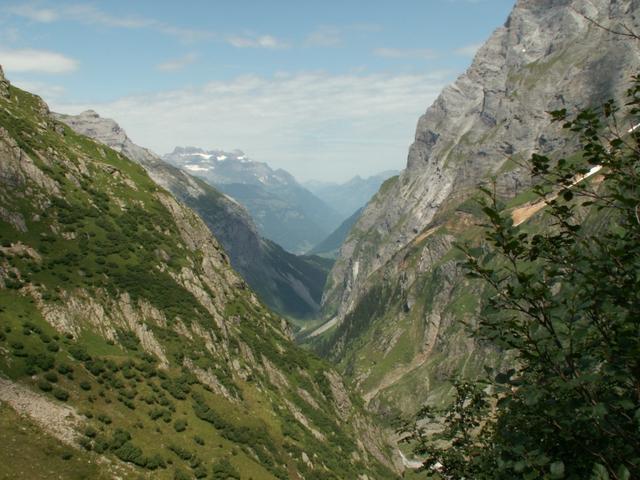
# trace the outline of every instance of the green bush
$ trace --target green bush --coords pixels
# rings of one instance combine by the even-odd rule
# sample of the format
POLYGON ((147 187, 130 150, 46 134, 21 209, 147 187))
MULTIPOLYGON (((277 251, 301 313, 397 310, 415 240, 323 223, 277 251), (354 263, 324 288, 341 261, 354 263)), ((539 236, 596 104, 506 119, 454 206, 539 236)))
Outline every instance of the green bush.
POLYGON ((47 392, 48 392, 52 391, 53 387, 49 382, 43 379, 40 379, 37 384, 40 390, 47 392))
POLYGON ((175 454, 181 459, 185 461, 189 461, 193 456, 193 454, 187 450, 177 445, 172 443, 167 446, 167 448, 175 454))
POLYGON ((176 432, 182 432, 186 430, 187 426, 187 421, 183 419, 179 419, 174 422, 174 428, 176 432))
POLYGON ((190 475, 183 470, 177 468, 174 472, 174 480, 192 480, 190 475))
POLYGON ((68 392, 58 387, 57 387, 53 389, 53 395, 59 400, 64 401, 68 400, 69 396, 68 392))
POLYGON ((240 480, 241 478, 238 472, 235 468, 230 462, 227 458, 223 458, 218 461, 214 463, 212 470, 212 478, 215 480, 240 480))
POLYGON ((57 370, 59 374, 65 375, 71 373, 73 373, 73 368, 67 364, 65 363, 60 363, 58 366, 57 370))
POLYGON ((107 425, 112 423, 112 420, 108 415, 104 414, 98 414, 97 417, 98 420, 104 424, 107 425))

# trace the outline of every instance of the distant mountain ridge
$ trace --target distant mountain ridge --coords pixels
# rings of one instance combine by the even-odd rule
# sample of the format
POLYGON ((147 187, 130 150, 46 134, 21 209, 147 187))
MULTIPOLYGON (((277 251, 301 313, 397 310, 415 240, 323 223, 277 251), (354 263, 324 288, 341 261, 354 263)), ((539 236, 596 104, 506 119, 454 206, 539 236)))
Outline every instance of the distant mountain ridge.
POLYGON ((401 173, 397 170, 387 170, 365 178, 358 175, 344 183, 310 181, 302 183, 304 186, 322 200, 346 218, 352 216, 354 212, 364 207, 387 179, 401 173))
POLYGON ((338 255, 340 247, 347 237, 363 211, 365 207, 361 207, 348 218, 333 232, 326 238, 312 249, 308 254, 317 255, 329 258, 334 258, 338 255))
POLYGON ((304 253, 327 236, 338 226, 341 220, 341 215, 311 192, 298 183, 291 174, 281 169, 274 170, 268 164, 251 160, 241 151, 228 152, 220 150, 205 150, 195 147, 176 147, 173 152, 163 156, 164 160, 204 180, 241 203, 250 213, 262 235, 294 253, 304 253))
POLYGON ((220 150, 210 150, 206 151, 197 147, 188 146, 186 147, 175 147, 173 152, 163 155, 163 159, 196 175, 207 179, 215 184, 229 184, 234 183, 272 186, 297 185, 295 178, 289 173, 282 169, 273 170, 267 163, 251 160, 242 150, 235 150, 231 152, 220 150))
POLYGON ((88 110, 76 116, 53 114, 77 132, 90 137, 110 147, 142 165, 156 183, 170 191, 181 201, 196 211, 221 243, 229 256, 232 265, 258 294, 265 303, 278 312, 290 317, 303 318, 313 315, 317 312, 329 264, 318 259, 293 255, 271 241, 261 237, 256 226, 245 208, 207 183, 166 162, 149 150, 134 144, 123 129, 113 120, 100 117, 94 110, 88 110))

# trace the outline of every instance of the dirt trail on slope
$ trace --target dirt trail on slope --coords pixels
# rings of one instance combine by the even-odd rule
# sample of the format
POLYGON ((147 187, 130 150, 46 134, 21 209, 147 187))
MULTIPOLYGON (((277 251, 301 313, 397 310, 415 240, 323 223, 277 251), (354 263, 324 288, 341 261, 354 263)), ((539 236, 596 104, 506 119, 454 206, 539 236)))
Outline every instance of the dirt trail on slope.
POLYGON ((398 367, 384 376, 377 386, 363 394, 363 398, 367 405, 379 392, 388 388, 397 382, 407 374, 423 365, 427 360, 432 350, 424 351, 420 353, 407 365, 398 367))
MULTIPOLYGON (((548 203, 554 200, 558 197, 559 193, 554 193, 548 197, 537 202, 525 204, 524 206, 514 209, 511 214, 514 226, 518 226, 527 220, 536 213, 548 205, 548 203)), ((583 175, 579 175, 574 178, 574 180, 568 188, 571 188, 579 183, 592 176, 601 170, 602 167, 598 165, 592 168, 590 171, 583 175)))

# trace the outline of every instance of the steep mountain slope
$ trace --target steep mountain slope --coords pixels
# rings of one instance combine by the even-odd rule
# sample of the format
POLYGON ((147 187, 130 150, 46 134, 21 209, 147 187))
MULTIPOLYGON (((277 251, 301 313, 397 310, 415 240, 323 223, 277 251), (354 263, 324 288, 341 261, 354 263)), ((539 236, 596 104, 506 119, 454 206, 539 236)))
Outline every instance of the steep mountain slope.
POLYGON ((342 244, 347 237, 350 231, 357 221, 365 207, 361 207, 341 224, 339 227, 326 238, 312 249, 309 253, 328 257, 332 258, 336 256, 342 244))
POLYGON ((164 159, 173 164, 187 170, 235 199, 247 208, 257 225, 261 234, 294 253, 303 253, 331 233, 339 224, 341 220, 340 215, 296 181, 294 177, 282 169, 273 170, 266 163, 253 161, 241 152, 206 151, 193 147, 176 147, 172 153, 164 155, 164 159))
POLYGON ((282 314, 297 318, 305 318, 317 314, 329 265, 312 258, 290 254, 273 242, 260 236, 252 219, 242 206, 206 183, 169 164, 150 151, 133 143, 122 128, 113 120, 101 118, 96 112, 87 111, 76 116, 55 114, 57 118, 79 133, 90 137, 110 147, 142 165, 156 183, 170 191, 181 201, 198 213, 225 249, 235 270, 239 272, 264 303, 282 314))
POLYGON ((339 361, 365 394, 365 398, 382 409, 394 406, 409 412, 425 399, 437 403, 447 394, 446 379, 452 374, 474 375, 487 362, 500 362, 500 355, 474 343, 465 331, 462 320, 474 322, 484 292, 465 278, 456 263, 455 241, 478 239, 480 215, 470 198, 479 184, 495 176, 497 193, 513 206, 526 204, 531 180, 519 163, 535 152, 569 155, 573 149, 557 124, 551 124, 547 110, 584 108, 612 97, 619 98, 640 64, 639 44, 594 25, 586 16, 613 30, 622 30, 622 24, 639 31, 640 1, 519 0, 503 28, 497 30, 477 54, 470 68, 452 85, 446 88, 420 119, 405 171, 397 178, 388 180, 368 205, 342 247, 327 284, 322 306, 327 323, 314 338, 318 350, 339 361))
POLYGON ((23 426, 2 428, 1 475, 8 478, 230 478, 279 479, 298 478, 393 478, 387 447, 344 388, 340 377, 322 362, 291 344, 287 322, 266 310, 231 267, 224 252, 200 218, 156 185, 140 166, 115 151, 77 133, 55 120, 42 100, 9 85, 0 72, 0 391, 0 424, 23 426), (23 452, 6 461, 11 452, 23 452))
POLYGON ((399 172, 395 170, 389 170, 364 178, 357 176, 342 184, 310 181, 302 184, 309 190, 328 205, 338 212, 346 218, 351 216, 356 211, 364 207, 377 191, 384 181, 393 176, 397 176, 399 172))

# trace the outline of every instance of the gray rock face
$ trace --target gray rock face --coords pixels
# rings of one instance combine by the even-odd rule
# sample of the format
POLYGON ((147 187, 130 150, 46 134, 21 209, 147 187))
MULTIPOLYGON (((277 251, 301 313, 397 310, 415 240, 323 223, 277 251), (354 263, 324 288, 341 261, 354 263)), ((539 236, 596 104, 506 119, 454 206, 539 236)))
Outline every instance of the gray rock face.
POLYGON ((229 257, 232 265, 258 294, 265 303, 280 313, 297 317, 306 317, 317 312, 328 267, 305 257, 298 257, 285 251, 274 243, 261 237, 253 221, 245 209, 235 201, 204 182, 169 164, 152 152, 133 143, 122 128, 113 120, 100 117, 95 111, 89 110, 75 116, 55 114, 57 118, 78 132, 114 149, 143 166, 156 183, 171 192, 181 201, 196 211, 223 246, 229 257))
POLYGON ((6 79, 1 65, 0 66, 0 96, 7 98, 9 97, 9 83, 6 79))
POLYGON ((367 207, 344 244, 330 276, 323 300, 323 310, 327 319, 337 317, 338 325, 364 295, 366 279, 405 247, 439 215, 468 197, 480 182, 496 175, 499 193, 510 198, 532 182, 526 173, 512 163, 512 159, 528 159, 533 151, 559 151, 570 148, 557 125, 550 125, 548 111, 560 108, 584 108, 611 97, 620 97, 640 61, 637 42, 609 33, 587 20, 585 16, 616 30, 624 23, 638 31, 639 1, 579 0, 519 0, 505 24, 497 29, 477 54, 470 68, 451 85, 447 87, 419 120, 414 141, 409 150, 407 166, 396 183, 381 190, 367 207))

